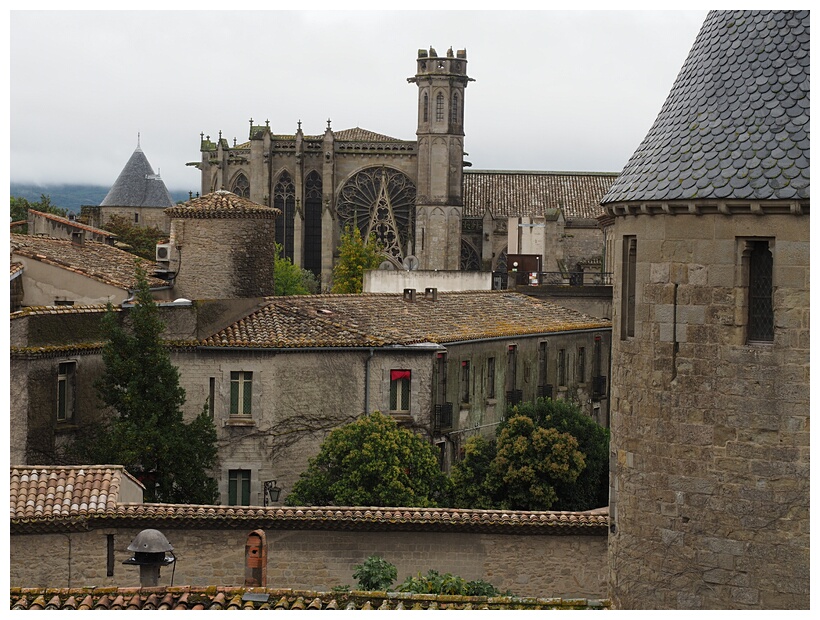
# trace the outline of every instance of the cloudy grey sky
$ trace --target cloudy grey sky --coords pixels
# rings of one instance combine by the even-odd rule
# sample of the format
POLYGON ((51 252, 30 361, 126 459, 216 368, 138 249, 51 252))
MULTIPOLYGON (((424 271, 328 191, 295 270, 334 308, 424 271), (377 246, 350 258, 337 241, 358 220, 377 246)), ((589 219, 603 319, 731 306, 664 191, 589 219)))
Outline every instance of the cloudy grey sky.
POLYGON ((146 156, 172 190, 199 190, 199 172, 184 164, 198 159, 200 133, 246 141, 251 117, 259 125, 268 119, 275 133, 294 133, 299 119, 306 134, 323 133, 328 117, 336 131, 357 126, 402 139, 415 139, 416 87, 405 80, 414 74, 417 49, 433 46, 441 55, 450 47, 467 50, 468 74, 474 78, 465 95, 465 148, 475 169, 591 171, 620 171, 651 125, 691 47, 707 12, 701 11, 450 11, 309 11, 305 12, 81 11, 11 11, 10 16, 10 176, 12 182, 112 184, 140 140, 146 156))

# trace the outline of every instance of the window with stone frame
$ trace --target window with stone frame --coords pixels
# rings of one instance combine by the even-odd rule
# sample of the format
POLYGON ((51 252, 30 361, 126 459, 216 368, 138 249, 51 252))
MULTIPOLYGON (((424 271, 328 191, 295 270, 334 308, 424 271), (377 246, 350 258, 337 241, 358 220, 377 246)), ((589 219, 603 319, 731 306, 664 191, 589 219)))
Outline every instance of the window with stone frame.
POLYGON ((757 342, 771 342, 774 338, 773 281, 773 257, 768 239, 747 239, 744 244, 743 259, 745 270, 747 274, 747 341, 752 343, 757 342))
POLYGON ((230 415, 235 416, 250 416, 252 412, 251 402, 252 400, 252 391, 253 373, 246 371, 232 371, 230 374, 231 383, 230 388, 230 415))
POLYGON ((58 363, 57 388, 57 409, 56 418, 58 422, 68 422, 73 420, 75 411, 76 364, 76 361, 66 361, 58 363))
POLYGON ((453 93, 452 99, 451 110, 451 117, 450 121, 452 125, 457 125, 459 116, 459 98, 458 93, 453 93))
POLYGON ((436 98, 436 121, 440 122, 444 121, 445 109, 445 105, 444 96, 440 91, 436 98))
POLYGON ((636 260, 637 254, 637 238, 633 236, 624 236, 623 241, 622 275, 621 292, 621 339, 635 336, 636 280, 637 264, 636 260))
POLYGON ((487 359, 487 388, 486 390, 487 398, 494 399, 496 395, 495 392, 495 379, 496 375, 495 362, 495 357, 491 357, 487 359))
POLYGON ((231 188, 231 192, 241 197, 248 199, 250 198, 250 184, 247 176, 243 173, 239 173, 235 178, 231 188))
POLYGON ((426 93, 424 93, 423 100, 423 122, 427 123, 429 119, 429 95, 426 93))
POLYGON ((470 372, 470 360, 463 360, 461 366, 461 403, 470 403, 470 379, 471 381, 470 372))
POLYGON ((407 369, 394 369, 390 371, 390 411, 393 412, 405 413, 410 411, 410 401, 411 371, 407 369))
POLYGON ((229 470, 228 477, 228 505, 241 505, 245 506, 250 505, 251 471, 243 469, 235 469, 229 470))

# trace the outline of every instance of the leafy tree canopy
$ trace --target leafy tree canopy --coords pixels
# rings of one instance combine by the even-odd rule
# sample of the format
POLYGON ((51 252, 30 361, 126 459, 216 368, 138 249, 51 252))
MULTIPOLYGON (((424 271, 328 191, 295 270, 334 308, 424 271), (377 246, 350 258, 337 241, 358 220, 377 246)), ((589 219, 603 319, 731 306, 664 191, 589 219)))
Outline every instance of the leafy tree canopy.
POLYGON ((465 443, 464 456, 454 467, 451 476, 454 505, 463 507, 535 510, 585 510, 605 506, 608 501, 608 466, 609 432, 583 413, 574 403, 562 400, 539 399, 534 403, 525 403, 508 409, 508 419, 499 426, 496 441, 474 436, 465 443))
POLYGON ((440 470, 434 448, 414 432, 398 427, 394 420, 375 411, 331 432, 323 443, 318 455, 310 461, 308 468, 300 477, 285 502, 290 505, 408 506, 431 507, 443 502, 448 492, 448 479, 440 470))
POLYGON ((106 463, 121 464, 145 484, 145 501, 152 502, 211 504, 218 501, 217 483, 209 474, 217 461, 216 430, 204 407, 202 413, 190 423, 183 422, 182 407, 185 401, 185 391, 179 384, 179 374, 160 338, 164 328, 151 294, 144 271, 137 266, 138 286, 135 305, 128 314, 130 329, 121 326, 111 305, 103 320, 103 331, 107 341, 103 349, 104 372, 96 384, 99 399, 116 412, 103 426, 96 428, 87 436, 80 436, 73 447, 74 458, 81 463, 97 464, 106 463))
MULTIPOLYGON (((68 210, 57 206, 52 203, 50 196, 41 193, 40 200, 36 202, 31 202, 23 197, 10 196, 10 210, 11 222, 26 221, 28 216, 27 214, 29 209, 42 212, 49 213, 63 217, 67 217, 68 210)), ((22 226, 16 229, 23 234, 27 234, 27 226, 22 226)))
POLYGON ((314 274, 310 271, 299 267, 293 264, 290 258, 284 256, 283 245, 275 243, 276 255, 274 262, 274 295, 299 295, 314 294, 318 292, 319 284, 314 274))
POLYGON ((167 234, 156 227, 145 227, 135 226, 128 217, 112 215, 105 225, 104 229, 117 235, 117 241, 128 246, 130 252, 141 257, 152 261, 156 260, 156 244, 167 238, 167 234))
POLYGON ((357 226, 348 225, 342 234, 339 252, 339 256, 333 269, 333 278, 332 293, 361 293, 363 288, 363 279, 364 271, 377 268, 383 259, 375 235, 371 235, 365 243, 357 226))

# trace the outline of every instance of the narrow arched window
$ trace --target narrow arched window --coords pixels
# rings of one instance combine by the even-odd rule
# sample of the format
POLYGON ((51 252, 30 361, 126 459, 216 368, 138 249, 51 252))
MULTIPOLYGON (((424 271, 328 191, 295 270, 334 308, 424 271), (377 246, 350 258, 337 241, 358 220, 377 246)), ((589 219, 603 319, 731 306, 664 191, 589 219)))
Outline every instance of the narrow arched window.
POLYGON ((423 122, 428 122, 429 118, 429 97, 427 93, 424 93, 423 102, 423 122))
POLYGON ((439 92, 436 99, 436 121, 440 122, 444 120, 445 108, 444 95, 439 92))
POLYGON ((458 124, 458 120, 459 116, 458 112, 459 106, 459 98, 458 93, 454 93, 452 98, 451 115, 451 124, 458 124))
POLYGON ((768 241, 750 241, 748 294, 748 341, 772 341, 774 336, 773 329, 774 320, 772 291, 773 287, 773 259, 768 241))

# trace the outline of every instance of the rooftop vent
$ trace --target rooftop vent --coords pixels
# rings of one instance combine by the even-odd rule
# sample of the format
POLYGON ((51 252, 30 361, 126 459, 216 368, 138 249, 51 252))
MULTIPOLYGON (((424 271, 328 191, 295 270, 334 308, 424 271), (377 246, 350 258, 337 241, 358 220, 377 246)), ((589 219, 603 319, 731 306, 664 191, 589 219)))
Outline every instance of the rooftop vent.
POLYGON ((415 302, 416 298, 416 289, 412 288, 406 288, 403 292, 403 300, 407 302, 415 302))

